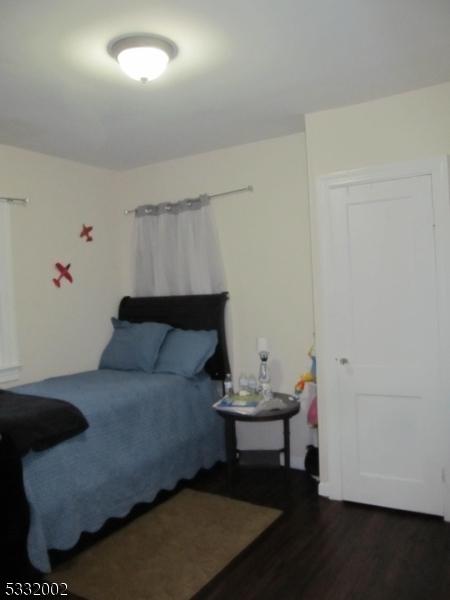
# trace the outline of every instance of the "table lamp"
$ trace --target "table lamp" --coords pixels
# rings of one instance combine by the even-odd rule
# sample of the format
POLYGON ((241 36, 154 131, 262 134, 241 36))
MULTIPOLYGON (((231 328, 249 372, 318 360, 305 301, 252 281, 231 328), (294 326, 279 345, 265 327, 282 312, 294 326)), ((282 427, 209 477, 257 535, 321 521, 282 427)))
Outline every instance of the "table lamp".
POLYGON ((268 367, 269 349, 268 340, 264 337, 257 337, 257 351, 259 355, 260 359, 260 363, 258 380, 259 384, 258 389, 265 399, 268 399, 272 397, 271 389, 270 384, 270 375, 268 367))

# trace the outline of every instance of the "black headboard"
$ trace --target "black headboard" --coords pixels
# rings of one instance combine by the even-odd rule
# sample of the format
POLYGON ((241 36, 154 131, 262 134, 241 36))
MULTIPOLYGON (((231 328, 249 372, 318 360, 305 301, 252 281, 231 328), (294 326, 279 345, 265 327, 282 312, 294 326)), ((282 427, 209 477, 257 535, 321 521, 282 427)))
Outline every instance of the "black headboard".
POLYGON ((122 299, 119 308, 119 319, 134 322, 146 322, 151 321, 165 323, 180 329, 203 330, 215 329, 218 333, 218 343, 215 353, 206 364, 205 369, 213 379, 222 380, 230 370, 226 343, 224 311, 228 296, 227 292, 216 294, 173 296, 140 297, 132 298, 127 296, 122 299))

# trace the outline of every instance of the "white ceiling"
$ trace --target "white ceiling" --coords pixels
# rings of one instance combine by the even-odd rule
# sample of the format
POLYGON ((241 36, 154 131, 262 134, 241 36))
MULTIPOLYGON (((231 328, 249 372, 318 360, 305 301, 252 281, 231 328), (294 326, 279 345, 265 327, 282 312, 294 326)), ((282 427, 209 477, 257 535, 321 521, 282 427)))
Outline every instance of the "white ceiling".
POLYGON ((124 169, 176 157, 295 132, 303 129, 304 113, 362 101, 450 80, 450 0, 0 0, 0 142, 113 169, 124 169), (152 32, 171 38, 179 46, 179 54, 161 79, 144 85, 127 78, 106 51, 107 42, 123 33, 152 32))

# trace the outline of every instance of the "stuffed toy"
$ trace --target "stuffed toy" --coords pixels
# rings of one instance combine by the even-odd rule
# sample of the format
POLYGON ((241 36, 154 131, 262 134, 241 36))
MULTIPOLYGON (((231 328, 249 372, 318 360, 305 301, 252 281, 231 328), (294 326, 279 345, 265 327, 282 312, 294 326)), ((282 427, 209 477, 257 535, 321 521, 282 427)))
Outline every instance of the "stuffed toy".
POLYGON ((295 386, 295 393, 298 398, 301 394, 306 401, 310 401, 307 417, 307 421, 310 427, 315 428, 318 426, 317 397, 315 381, 316 383, 316 359, 313 346, 311 347, 308 354, 311 360, 311 366, 310 370, 302 375, 295 386))
POLYGON ((314 350, 312 346, 307 354, 311 359, 311 367, 309 371, 301 375, 300 379, 298 381, 295 386, 295 393, 300 395, 303 391, 306 383, 311 382, 316 382, 316 358, 314 354, 314 350))

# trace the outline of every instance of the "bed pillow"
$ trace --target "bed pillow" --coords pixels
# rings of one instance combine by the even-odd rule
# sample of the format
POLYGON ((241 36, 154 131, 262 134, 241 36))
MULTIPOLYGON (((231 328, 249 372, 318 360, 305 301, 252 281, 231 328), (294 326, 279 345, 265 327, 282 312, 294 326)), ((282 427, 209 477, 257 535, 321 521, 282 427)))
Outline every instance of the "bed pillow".
POLYGON ((132 323, 111 318, 114 330, 111 339, 103 351, 99 365, 99 369, 136 370, 152 373, 162 344, 171 327, 169 325, 151 322, 141 323, 132 323))
POLYGON ((188 377, 192 377, 201 371, 204 367, 206 362, 214 353, 218 340, 217 332, 214 330, 204 330, 198 331, 190 330, 172 329, 167 335, 161 347, 159 355, 155 365, 154 372, 165 373, 172 373, 188 377))

